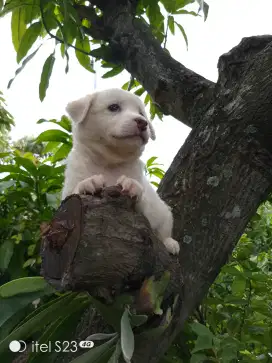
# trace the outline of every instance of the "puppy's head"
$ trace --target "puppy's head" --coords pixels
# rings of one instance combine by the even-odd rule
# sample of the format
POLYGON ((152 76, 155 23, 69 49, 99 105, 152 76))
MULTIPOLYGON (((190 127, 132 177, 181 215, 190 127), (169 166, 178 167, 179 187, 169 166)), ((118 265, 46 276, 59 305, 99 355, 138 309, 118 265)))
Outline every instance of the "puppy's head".
POLYGON ((85 145, 89 144, 90 149, 93 143, 97 142, 104 146, 108 146, 112 151, 121 149, 125 151, 138 153, 143 150, 145 145, 149 139, 155 140, 155 132, 151 123, 147 118, 143 104, 139 97, 127 91, 120 89, 111 89, 94 93, 78 100, 68 104, 66 110, 73 121, 73 133, 74 141, 85 145))

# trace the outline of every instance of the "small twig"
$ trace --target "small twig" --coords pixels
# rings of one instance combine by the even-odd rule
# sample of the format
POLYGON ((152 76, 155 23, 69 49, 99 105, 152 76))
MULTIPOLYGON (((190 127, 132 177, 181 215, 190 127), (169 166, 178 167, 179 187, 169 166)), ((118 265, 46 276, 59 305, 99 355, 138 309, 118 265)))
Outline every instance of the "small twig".
POLYGON ((166 47, 167 39, 168 35, 169 23, 169 16, 168 14, 167 20, 167 24, 165 36, 163 48, 165 49, 166 47))
POLYGON ((249 281, 249 290, 246 305, 245 303, 244 308, 242 314, 241 322, 239 330, 239 340, 241 340, 242 331, 244 326, 246 315, 247 310, 250 304, 252 293, 252 286, 250 280, 249 281))
POLYGON ((128 86, 128 90, 129 92, 132 88, 134 83, 134 78, 135 77, 131 76, 130 81, 128 86))

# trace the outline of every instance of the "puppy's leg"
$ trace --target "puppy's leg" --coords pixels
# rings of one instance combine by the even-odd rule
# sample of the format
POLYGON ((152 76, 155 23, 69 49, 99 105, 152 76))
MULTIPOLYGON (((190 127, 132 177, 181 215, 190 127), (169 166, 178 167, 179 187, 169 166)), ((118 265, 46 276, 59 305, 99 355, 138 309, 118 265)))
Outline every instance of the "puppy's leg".
POLYGON ((148 220, 152 228, 159 238, 163 243, 168 251, 172 254, 178 254, 180 249, 178 242, 171 237, 173 224, 173 220, 171 210, 167 204, 163 202, 155 191, 148 182, 145 182, 144 188, 140 183, 134 179, 129 178, 123 175, 118 179, 117 184, 121 185, 123 189, 123 192, 127 194, 132 197, 137 197, 138 201, 136 206, 137 210, 143 214, 148 220))
POLYGON ((172 233, 173 225, 173 219, 171 210, 168 205, 167 205, 161 200, 160 199, 161 209, 160 207, 161 219, 161 223, 156 227, 158 235, 165 246, 170 253, 174 255, 178 254, 180 250, 179 243, 171 237, 172 233))
POLYGON ((152 187, 147 180, 143 180, 144 186, 144 191, 143 196, 139 202, 138 205, 139 210, 143 213, 148 220, 152 228, 162 242, 170 253, 175 255, 179 253, 180 249, 179 243, 175 240, 172 237, 173 219, 171 210, 169 206, 163 201, 152 187))
POLYGON ((105 185, 105 181, 104 176, 100 174, 101 175, 94 175, 79 182, 75 188, 73 192, 75 194, 93 194, 97 191, 101 190, 105 185))
POLYGON ((131 197, 137 197, 138 200, 141 199, 143 191, 143 187, 141 185, 137 180, 130 178, 129 178, 124 175, 122 175, 117 181, 117 185, 118 185, 122 186, 122 193, 125 194, 129 195, 131 197))

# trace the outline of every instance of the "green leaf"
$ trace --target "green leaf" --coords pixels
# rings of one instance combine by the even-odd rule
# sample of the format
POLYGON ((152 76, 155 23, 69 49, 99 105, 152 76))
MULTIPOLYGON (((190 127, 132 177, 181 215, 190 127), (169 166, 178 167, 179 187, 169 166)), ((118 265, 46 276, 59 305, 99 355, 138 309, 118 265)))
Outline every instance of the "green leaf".
POLYGON ((209 6, 205 1, 201 0, 197 0, 198 4, 199 2, 200 10, 203 11, 204 15, 204 21, 206 21, 208 15, 209 7, 209 6))
POLYGON ((146 167, 148 168, 153 164, 155 160, 157 160, 158 157, 154 157, 156 156, 149 158, 146 163, 146 167))
POLYGON ((189 4, 194 3, 195 0, 161 0, 161 2, 164 6, 167 12, 169 13, 173 13, 177 10, 184 7, 189 4))
POLYGON ((122 66, 118 66, 109 71, 105 73, 102 77, 103 79, 113 77, 121 73, 124 69, 124 67, 122 66))
POLYGON ((43 277, 24 277, 26 278, 21 278, 14 280, 11 281, 1 286, 0 287, 0 297, 5 298, 20 294, 33 292, 45 290, 44 289, 49 285, 43 277))
POLYGON ((208 357, 204 354, 200 353, 196 354, 194 354, 191 356, 190 363, 202 363, 206 361, 208 357))
MULTIPOLYGON (((78 295, 74 299, 64 306, 61 312, 59 317, 50 326, 46 327, 42 335, 39 339, 39 344, 49 344, 49 342, 63 341, 66 338, 70 338, 74 330, 74 327, 78 322, 81 317, 83 312, 89 304, 88 296, 82 296, 78 295)), ((28 363, 40 363, 44 362, 55 361, 54 357, 56 352, 52 352, 49 357, 40 351, 37 353, 31 352, 29 356, 28 363)))
POLYGON ((164 315, 164 316, 161 323, 158 327, 145 330, 141 333, 139 335, 141 338, 146 339, 152 339, 157 338, 162 335, 164 331, 168 328, 170 323, 171 323, 172 317, 171 312, 171 308, 169 307, 164 315))
POLYGON ((120 331, 120 323, 122 315, 122 310, 118 310, 113 308, 112 306, 108 306, 95 299, 91 296, 91 300, 95 307, 99 312, 107 323, 110 325, 118 332, 120 331))
POLYGON ((46 92, 49 85, 49 82, 52 72, 55 61, 55 56, 54 51, 46 60, 43 67, 42 71, 41 78, 39 86, 39 96, 41 101, 43 101, 46 95, 46 92))
POLYGON ((130 320, 131 324, 133 327, 137 327, 142 325, 148 320, 148 316, 146 315, 137 315, 131 314, 130 316, 130 320))
POLYGON ((241 298, 231 295, 227 295, 226 297, 225 295, 224 301, 225 303, 229 303, 235 305, 246 305, 247 303, 248 302, 244 299, 241 299, 241 298))
POLYGON ((121 348, 124 359, 127 363, 131 361, 133 355, 134 349, 134 336, 130 323, 129 318, 128 311, 129 310, 125 309, 121 321, 121 348))
POLYGON ((21 8, 16 8, 12 13, 11 24, 12 40, 15 51, 17 52, 19 48, 20 43, 26 30, 26 21, 25 23, 26 12, 25 7, 19 7, 21 8))
POLYGON ((104 362, 106 357, 108 360, 111 356, 114 348, 113 346, 117 339, 117 337, 114 337, 114 338, 107 342, 95 348, 93 348, 84 354, 81 355, 75 359, 70 362, 71 363, 100 363, 100 360, 104 362))
POLYGON ((61 118, 61 119, 58 123, 58 125, 65 129, 67 131, 71 133, 72 132, 72 128, 71 121, 67 116, 63 115, 61 118))
POLYGON ((52 288, 46 288, 45 290, 32 293, 28 293, 24 294, 16 295, 12 297, 8 298, 0 298, 0 312, 1 310, 0 319, 0 327, 10 319, 17 313, 21 310, 23 309, 32 302, 37 299, 47 295, 51 295, 53 293, 52 288))
POLYGON ((30 26, 26 31, 23 36, 20 43, 19 48, 17 52, 17 63, 19 63, 26 55, 40 34, 42 29, 42 23, 38 21, 30 25, 30 26))
POLYGON ((70 139, 69 141, 70 136, 66 132, 59 130, 51 129, 53 130, 48 130, 43 132, 37 137, 36 142, 52 141, 57 142, 61 142, 65 144, 70 144, 70 139))
POLYGON ((231 288, 234 295, 243 295, 245 291, 246 285, 246 279, 245 279, 241 277, 235 277, 232 284, 231 288))
POLYGON ((67 158, 67 157, 70 152, 72 148, 72 145, 70 144, 63 144, 56 152, 53 156, 52 158, 52 162, 56 162, 64 159, 67 158))
POLYGON ((196 341, 194 349, 193 348, 192 353, 194 353, 202 350, 209 349, 213 348, 213 339, 212 335, 208 334, 209 335, 202 335, 198 336, 197 340, 196 341))
POLYGON ((159 183, 152 181, 151 180, 151 184, 152 184, 156 187, 158 188, 159 187, 159 183))
POLYGON ((187 51, 188 49, 188 40, 187 36, 183 27, 175 21, 175 23, 178 27, 182 34, 186 43, 187 51))
POLYGON ((47 153, 56 151, 60 146, 61 142, 48 142, 45 147, 43 151, 43 155, 47 154, 47 153))
POLYGON ((182 14, 186 15, 186 14, 194 16, 198 16, 200 15, 193 11, 181 10, 177 10, 179 11, 175 11, 174 14, 177 15, 182 14))
POLYGON ((32 161, 27 158, 19 157, 15 157, 14 159, 16 163, 25 168, 30 174, 35 175, 36 175, 37 171, 37 169, 35 165, 32 161))
POLYGON ((14 242, 10 240, 5 240, 0 246, 0 271, 4 271, 8 268, 9 264, 10 261, 13 254, 14 248, 14 242))
POLYGON ((11 86, 11 85, 16 77, 24 68, 31 59, 35 56, 42 45, 40 45, 37 49, 26 58, 24 60, 22 63, 22 65, 15 71, 15 75, 8 83, 7 89, 8 88, 12 87, 11 86))
POLYGON ((10 154, 9 152, 8 152, 0 152, 0 158, 4 158, 11 155, 10 154))
POLYGON ((242 272, 235 267, 233 266, 225 265, 227 266, 223 266, 223 269, 222 267, 221 272, 230 274, 234 276, 236 276, 243 277, 243 276, 242 272))
POLYGON ((119 340, 116 345, 115 349, 112 355, 107 363, 118 363, 119 361, 119 359, 121 355, 121 345, 120 340, 119 340))
POLYGON ((30 4, 26 6, 26 24, 30 24, 31 23, 36 19, 40 17, 40 0, 27 0, 22 3, 26 4, 28 2, 32 3, 32 5, 30 4))
POLYGON ((116 336, 117 336, 117 333, 95 333, 97 334, 93 334, 87 337, 85 340, 92 341, 94 341, 107 340, 116 336))
POLYGON ((163 30, 164 17, 161 12, 160 9, 158 2, 153 2, 155 1, 151 2, 150 3, 147 8, 146 13, 152 27, 153 28, 157 30, 163 30))
POLYGON ((141 87, 134 92, 137 96, 141 96, 145 91, 146 90, 142 87, 141 87))
POLYGON ((26 175, 28 175, 25 171, 21 170, 18 166, 12 165, 0 165, 0 173, 10 172, 11 173, 22 173, 26 175))
POLYGON ((268 275, 264 273, 253 273, 251 276, 251 280, 256 281, 264 281, 264 282, 268 280, 268 275))
POLYGON ((102 46, 98 48, 91 51, 90 54, 92 56, 96 58, 103 59, 105 60, 112 56, 112 52, 109 46, 102 45, 102 46))
POLYGON ((208 336, 213 337, 213 335, 211 331, 204 325, 197 322, 193 322, 195 323, 190 324, 191 329, 199 336, 208 336))
POLYGON ((37 121, 37 124, 48 123, 52 123, 57 125, 61 127, 70 133, 72 132, 72 128, 70 119, 66 116, 64 114, 61 118, 61 120, 52 119, 48 120, 44 119, 41 119, 37 121))
POLYGON ((147 94, 145 98, 144 103, 146 106, 151 100, 151 99, 149 94, 147 94))
POLYGON ((84 52, 90 53, 90 44, 89 40, 87 36, 83 36, 85 37, 82 39, 77 39, 75 45, 75 47, 79 49, 78 51, 76 48, 75 53, 76 57, 80 65, 84 67, 87 70, 93 73, 95 73, 95 72, 91 64, 91 57, 88 55, 80 51, 81 50, 86 51, 84 52))
POLYGON ((169 17, 168 15, 168 25, 170 30, 173 35, 175 34, 175 25, 174 18, 171 14, 169 17))
POLYGON ((162 169, 158 168, 151 167, 147 169, 149 170, 148 171, 150 175, 153 175, 159 178, 159 179, 163 179, 165 173, 162 169))
MULTIPOLYGON (((42 304, 25 317, 19 324, 18 327, 22 326, 23 325, 34 317, 39 314, 43 311, 47 309, 52 305, 57 303, 58 301, 62 301, 67 298, 65 297, 72 296, 72 294, 75 298, 76 294, 75 293, 67 292, 58 297, 56 297, 51 300, 47 302, 42 304)), ((24 296, 25 295, 28 296, 28 294, 24 294, 24 295, 19 295, 18 297, 24 296)), ((34 298, 32 301, 35 300, 34 298)), ((30 293, 29 295, 31 295, 30 293)))
POLYGON ((22 0, 10 0, 5 2, 5 6, 4 7, 0 13, 0 17, 2 17, 11 12, 22 7, 25 7, 25 5, 30 5, 32 2, 32 0, 26 1, 27 2, 22 2, 22 0))

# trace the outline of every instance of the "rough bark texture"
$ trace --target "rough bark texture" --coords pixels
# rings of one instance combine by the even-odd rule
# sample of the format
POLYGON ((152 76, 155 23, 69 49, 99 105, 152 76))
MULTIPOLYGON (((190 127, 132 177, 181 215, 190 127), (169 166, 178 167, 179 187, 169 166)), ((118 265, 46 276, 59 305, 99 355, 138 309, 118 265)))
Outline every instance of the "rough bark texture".
MULTIPOLYGON (((94 15, 86 6, 77 8, 79 15, 93 20, 93 31, 100 34, 100 38, 108 41, 115 59, 137 78, 160 106, 165 114, 170 114, 193 128, 189 136, 175 158, 159 188, 160 195, 173 209, 175 221, 174 236, 181 244, 179 262, 174 272, 173 288, 178 286, 182 275, 184 285, 170 325, 161 337, 148 340, 137 345, 133 359, 134 363, 157 363, 167 349, 187 318, 203 297, 233 250, 247 223, 258 207, 271 191, 272 179, 272 36, 260 36, 243 39, 239 45, 220 57, 218 65, 219 73, 218 83, 214 84, 184 67, 164 51, 153 37, 147 26, 133 15, 135 2, 124 0, 108 2, 96 0, 92 2, 104 11, 103 17, 95 20, 94 15)), ((117 239, 115 230, 109 229, 102 242, 104 246, 109 246, 109 236, 114 235, 114 247, 110 253, 97 245, 97 252, 93 249, 96 243, 92 236, 92 247, 86 251, 86 256, 92 256, 100 251, 107 254, 109 263, 116 258, 121 248, 127 252, 116 272, 119 287, 127 284, 126 276, 131 275, 142 281, 146 273, 165 268, 164 260, 169 267, 169 257, 159 251, 151 248, 152 233, 140 216, 134 216, 132 212, 128 224, 137 218, 136 229, 144 222, 145 237, 136 237, 139 247, 129 243, 125 231, 128 226, 120 226, 117 239), (141 257, 150 250, 150 258, 144 268, 141 257), (133 265, 133 272, 125 264, 126 257, 133 265), (130 253, 135 257, 131 260, 130 253), (158 252, 158 259, 154 258, 158 252)), ((106 270, 104 261, 100 260, 92 270, 99 286, 106 270), (96 272, 101 270, 101 276, 96 272)), ((108 214, 104 214, 105 226, 112 226, 113 216, 108 214)), ((87 223, 94 236, 97 231, 90 218, 87 223)), ((119 224, 122 220, 115 214, 119 224)), ((94 222, 99 220, 94 214, 94 222)), ((152 246, 161 246, 154 242, 152 246)), ((77 257, 81 262, 82 256, 77 257)))

